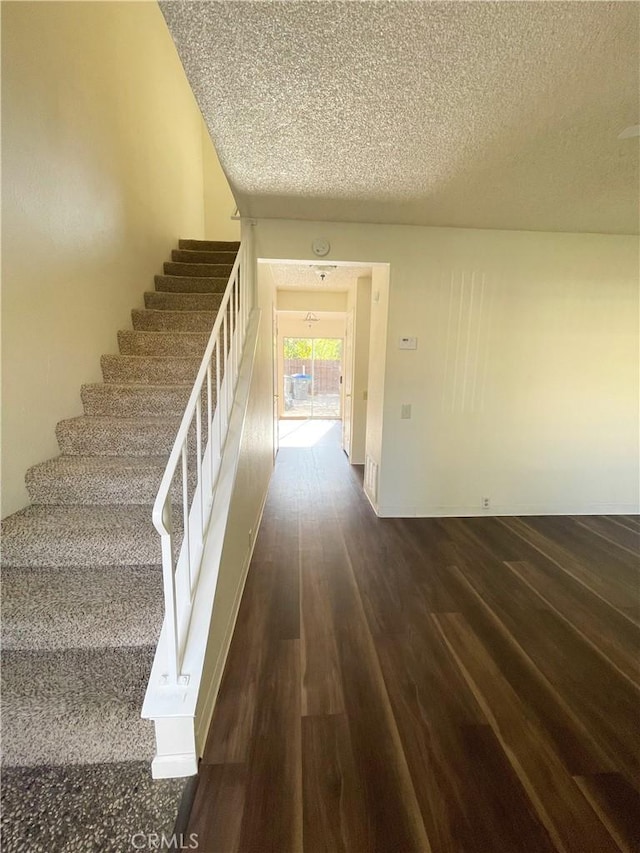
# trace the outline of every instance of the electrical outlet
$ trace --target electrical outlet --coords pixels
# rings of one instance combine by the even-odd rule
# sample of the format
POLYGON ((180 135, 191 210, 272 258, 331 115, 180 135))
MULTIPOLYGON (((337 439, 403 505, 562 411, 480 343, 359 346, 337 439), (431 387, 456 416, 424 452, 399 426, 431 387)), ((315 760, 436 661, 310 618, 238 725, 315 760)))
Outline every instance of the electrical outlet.
POLYGON ((488 497, 483 497, 482 500, 482 508, 485 509, 489 509, 490 507, 490 498, 488 497))
POLYGON ((408 350, 417 350, 417 337, 403 337, 399 339, 398 344, 399 349, 408 350))
POLYGON ((411 419, 411 404, 401 404, 401 419, 411 419))

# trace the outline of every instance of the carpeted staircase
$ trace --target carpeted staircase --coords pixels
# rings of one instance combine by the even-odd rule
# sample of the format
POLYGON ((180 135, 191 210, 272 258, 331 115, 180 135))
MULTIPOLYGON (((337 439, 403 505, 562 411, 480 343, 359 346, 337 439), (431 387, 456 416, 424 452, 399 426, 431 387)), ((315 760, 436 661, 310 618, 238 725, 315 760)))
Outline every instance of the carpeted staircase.
POLYGON ((183 239, 155 282, 155 292, 144 293, 145 309, 132 311, 133 329, 118 332, 119 354, 102 356, 103 382, 81 387, 84 415, 59 422, 55 431, 62 455, 30 468, 25 478, 32 504, 2 521, 2 850, 6 853, 130 850, 134 833, 172 832, 183 787, 182 780, 151 781, 149 766, 154 753, 153 725, 139 717, 163 613, 159 538, 151 524, 151 508, 238 249, 238 244, 183 239))

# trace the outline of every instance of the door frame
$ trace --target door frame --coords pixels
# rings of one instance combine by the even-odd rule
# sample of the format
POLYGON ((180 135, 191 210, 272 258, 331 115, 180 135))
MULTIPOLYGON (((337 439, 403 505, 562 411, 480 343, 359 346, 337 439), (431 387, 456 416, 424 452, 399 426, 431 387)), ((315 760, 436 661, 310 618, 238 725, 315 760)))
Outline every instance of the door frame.
MULTIPOLYGON (((279 375, 278 383, 282 393, 279 399, 279 418, 289 420, 304 420, 308 419, 325 420, 342 420, 344 411, 344 388, 345 354, 345 335, 331 334, 292 334, 278 336, 277 353, 277 367, 279 375), (313 354, 313 342, 320 340, 337 340, 341 342, 339 386, 339 415, 326 416, 308 415, 292 416, 284 414, 284 360, 284 343, 285 339, 304 340, 312 340, 312 355, 310 361, 310 371, 312 388, 315 382, 315 358, 313 354)), ((347 313, 345 311, 345 323, 347 313)), ((313 411, 313 400, 311 406, 313 411)))

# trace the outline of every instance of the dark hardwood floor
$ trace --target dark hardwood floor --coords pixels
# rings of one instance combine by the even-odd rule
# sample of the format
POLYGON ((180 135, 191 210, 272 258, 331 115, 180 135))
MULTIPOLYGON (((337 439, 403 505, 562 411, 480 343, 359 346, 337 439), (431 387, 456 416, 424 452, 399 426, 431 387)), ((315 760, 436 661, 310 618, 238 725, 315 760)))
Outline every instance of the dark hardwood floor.
POLYGON ((188 831, 198 833, 200 853, 308 853, 312 851, 474 853, 640 851, 639 745, 640 741, 638 520, 635 516, 435 519, 377 519, 363 494, 360 472, 346 463, 336 427, 313 447, 280 450, 212 725, 188 831))

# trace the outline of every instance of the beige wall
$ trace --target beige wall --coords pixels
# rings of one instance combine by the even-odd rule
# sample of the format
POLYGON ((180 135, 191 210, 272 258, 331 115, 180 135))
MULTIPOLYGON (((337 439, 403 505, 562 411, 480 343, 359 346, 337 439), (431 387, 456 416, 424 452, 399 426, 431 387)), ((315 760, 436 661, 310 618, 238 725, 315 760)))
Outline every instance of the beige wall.
POLYGON ((284 337, 317 338, 343 338, 345 333, 345 314, 316 313, 318 319, 310 329, 304 319, 307 312, 290 312, 278 312, 278 337, 281 343, 284 337))
POLYGON ((352 416, 350 451, 349 457, 352 464, 365 464, 368 397, 369 348, 371 328, 371 277, 358 277, 353 294, 354 323, 353 340, 352 416))
POLYGON ((333 246, 329 260, 389 264, 388 309, 384 267, 373 266, 367 453, 380 463, 378 510, 382 515, 482 514, 481 498, 490 497, 490 513, 588 513, 638 510, 638 255, 636 238, 610 235, 556 234, 259 220, 256 231, 258 257, 310 260, 312 238, 325 237, 333 246), (400 336, 418 336, 417 351, 398 350, 400 336), (401 404, 412 404, 412 419, 400 420, 401 404))
POLYGON ((235 241, 240 240, 240 221, 230 219, 235 212, 236 204, 225 176, 218 159, 205 124, 202 122, 201 130, 202 134, 202 150, 204 193, 204 239, 235 241))
MULTIPOLYGON (((389 265, 372 267, 372 294, 370 324, 367 415, 365 449, 365 466, 367 456, 377 466, 381 466, 383 450, 383 432, 385 413, 385 385, 387 350, 387 330, 389 303, 389 288, 390 274, 389 265)), ((368 473, 365 468, 365 486, 376 507, 378 505, 377 488, 368 484, 368 473)))
POLYGON ((159 8, 152 2, 75 3, 3 2, 2 7, 2 295, 3 301, 2 512, 4 516, 27 503, 24 478, 27 467, 58 453, 53 429, 58 420, 81 413, 80 383, 100 380, 99 356, 116 350, 116 330, 130 325, 130 308, 141 305, 143 290, 153 288, 153 278, 180 236, 203 237, 212 220, 215 196, 221 192, 224 220, 230 214, 228 192, 208 137, 203 138, 203 123, 159 8), (202 176, 207 175, 206 207, 202 176))
POLYGON ((347 291, 324 291, 302 290, 277 290, 277 306, 278 310, 325 312, 343 312, 347 310, 347 291))

